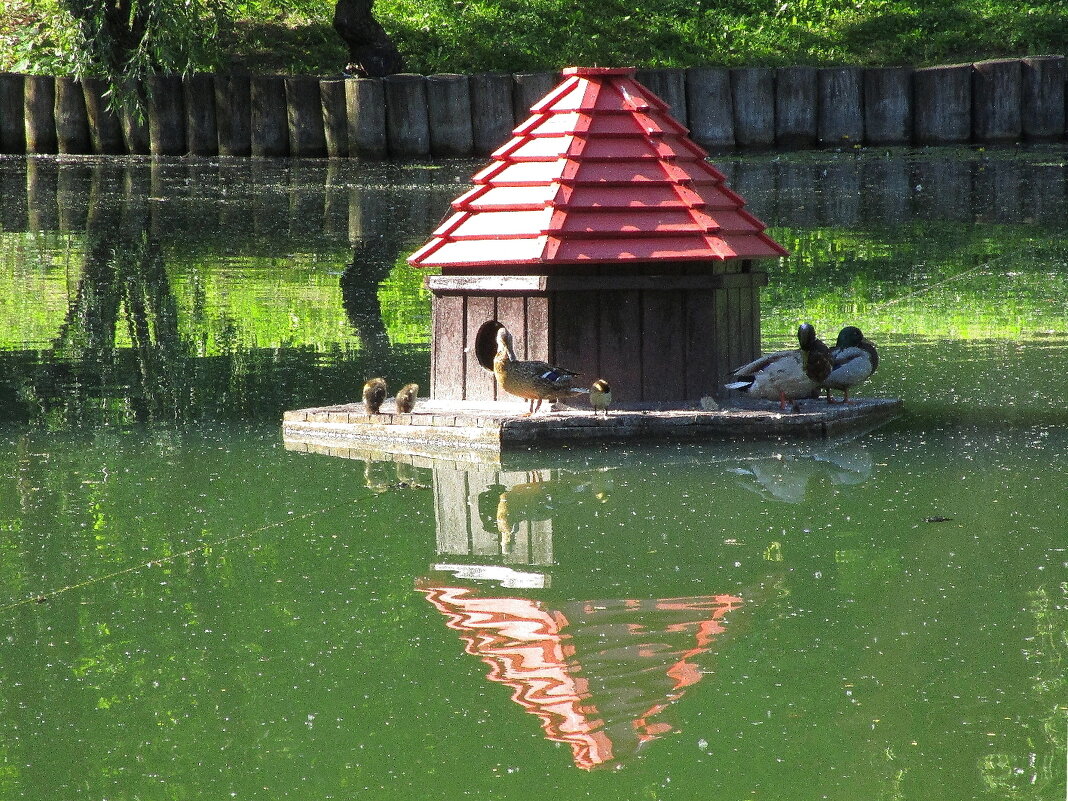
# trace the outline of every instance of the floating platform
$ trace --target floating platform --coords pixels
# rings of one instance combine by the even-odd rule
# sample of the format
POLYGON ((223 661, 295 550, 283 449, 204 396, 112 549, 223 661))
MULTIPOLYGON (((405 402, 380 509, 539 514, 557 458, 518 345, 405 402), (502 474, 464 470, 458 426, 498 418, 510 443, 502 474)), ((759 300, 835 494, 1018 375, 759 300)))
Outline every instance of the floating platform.
POLYGON ((861 398, 842 405, 815 399, 796 402, 792 410, 780 411, 777 402, 749 401, 716 409, 684 408, 619 409, 596 415, 591 410, 560 405, 528 416, 525 403, 419 400, 413 413, 397 414, 392 401, 387 401, 379 414, 367 414, 361 402, 289 411, 283 417, 283 435, 287 449, 320 451, 354 447, 364 451, 493 463, 499 462, 501 452, 557 443, 590 444, 641 440, 686 441, 796 439, 823 439, 873 428, 901 413, 902 404, 899 399, 861 398))

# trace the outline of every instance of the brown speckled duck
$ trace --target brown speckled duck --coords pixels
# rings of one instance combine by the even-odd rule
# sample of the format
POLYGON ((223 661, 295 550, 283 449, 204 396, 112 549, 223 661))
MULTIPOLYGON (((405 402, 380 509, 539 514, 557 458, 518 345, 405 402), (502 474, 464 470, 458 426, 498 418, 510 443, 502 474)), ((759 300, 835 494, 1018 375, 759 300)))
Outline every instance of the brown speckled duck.
POLYGON ((497 351, 494 361, 494 371, 498 385, 505 392, 529 400, 528 415, 538 410, 544 400, 552 401, 585 393, 590 390, 573 386, 574 379, 579 373, 538 361, 520 361, 515 358, 512 335, 502 326, 496 333, 497 351))

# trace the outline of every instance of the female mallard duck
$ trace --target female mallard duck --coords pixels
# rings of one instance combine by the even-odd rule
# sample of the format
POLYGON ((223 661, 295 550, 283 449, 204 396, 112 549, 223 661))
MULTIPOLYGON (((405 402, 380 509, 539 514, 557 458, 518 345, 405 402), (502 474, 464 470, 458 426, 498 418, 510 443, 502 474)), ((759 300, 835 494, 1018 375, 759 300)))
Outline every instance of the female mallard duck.
POLYGON ((413 382, 404 386, 396 395, 396 409, 398 413, 407 414, 413 411, 418 394, 419 386, 413 382))
POLYGON ((839 332, 835 347, 831 352, 833 363, 833 370, 822 383, 827 392, 827 403, 837 402, 831 397, 831 389, 843 390, 844 394, 843 403, 848 403, 850 389, 866 380, 878 368, 878 354, 874 344, 865 338, 861 330, 854 326, 846 326, 839 332))
POLYGON ((786 401, 817 396, 820 387, 832 370, 829 348, 816 337, 815 328, 806 322, 798 328, 799 349, 770 353, 736 369, 730 375, 738 380, 724 385, 729 389, 740 390, 752 397, 779 401, 781 410, 786 408, 786 401))
POLYGON ((496 333, 497 351, 494 361, 494 372, 499 386, 504 392, 529 400, 529 413, 537 412, 544 400, 552 401, 588 392, 586 389, 574 387, 572 382, 579 373, 538 361, 519 361, 515 359, 512 336, 506 328, 502 327, 496 333))
POLYGON ((387 386, 385 380, 380 377, 369 379, 363 386, 362 396, 365 407, 368 414, 377 414, 387 395, 387 386))

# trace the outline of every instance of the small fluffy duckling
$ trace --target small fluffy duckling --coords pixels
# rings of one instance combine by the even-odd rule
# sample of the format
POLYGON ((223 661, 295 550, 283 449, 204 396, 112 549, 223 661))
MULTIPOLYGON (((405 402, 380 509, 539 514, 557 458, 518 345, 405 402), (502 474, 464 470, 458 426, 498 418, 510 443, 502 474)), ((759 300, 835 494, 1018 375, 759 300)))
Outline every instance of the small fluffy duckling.
POLYGON ((595 414, 599 411, 603 411, 606 417, 608 408, 611 404, 612 400, 612 394, 610 385, 608 381, 602 378, 597 380, 591 385, 589 397, 590 404, 594 409, 595 414))
POLYGON ((419 386, 414 383, 409 383, 402 388, 396 395, 396 409, 398 413, 407 414, 412 412, 414 408, 418 394, 419 386))
POLYGON ((368 414, 378 414, 381 407, 387 396, 387 385, 384 379, 380 377, 376 377, 369 380, 363 385, 362 396, 365 408, 368 414))

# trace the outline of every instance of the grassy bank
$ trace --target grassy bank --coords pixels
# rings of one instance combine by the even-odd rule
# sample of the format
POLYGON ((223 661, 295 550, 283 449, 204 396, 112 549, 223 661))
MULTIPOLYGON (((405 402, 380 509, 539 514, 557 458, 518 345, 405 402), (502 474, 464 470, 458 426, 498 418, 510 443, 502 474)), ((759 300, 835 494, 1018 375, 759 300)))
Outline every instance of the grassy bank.
MULTIPOLYGON (((734 65, 928 65, 1027 55, 1068 53, 1068 0, 851 0, 606 0, 587 4, 555 0, 377 0, 375 12, 407 58, 409 70, 417 72, 553 70, 569 64, 657 66, 734 65)), ((203 0, 206 33, 192 59, 194 68, 316 74, 337 73, 346 60, 345 49, 330 27, 333 4, 330 0, 286 0, 270 3, 253 0, 221 7, 203 0)), ((0 14, 0 70, 67 73, 77 60, 63 55, 72 45, 69 23, 57 9, 56 0, 9 0, 0 14)))

